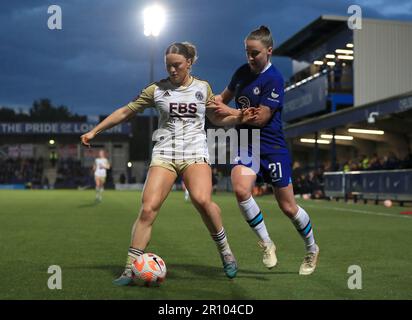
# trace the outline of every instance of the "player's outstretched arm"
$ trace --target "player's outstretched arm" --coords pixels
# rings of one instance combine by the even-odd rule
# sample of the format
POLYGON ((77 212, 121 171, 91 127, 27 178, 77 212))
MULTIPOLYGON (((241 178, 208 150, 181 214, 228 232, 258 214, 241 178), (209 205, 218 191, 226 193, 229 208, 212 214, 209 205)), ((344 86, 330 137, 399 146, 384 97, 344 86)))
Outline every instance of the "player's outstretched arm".
POLYGON ((222 93, 222 94, 214 96, 206 105, 206 115, 213 124, 219 126, 231 126, 236 125, 242 123, 242 114, 239 110, 232 108, 227 105, 233 98, 233 94, 226 88, 222 93))
POLYGON ((218 126, 230 126, 242 124, 248 124, 256 119, 256 115, 248 109, 240 110, 229 108, 234 111, 233 114, 229 114, 223 115, 216 113, 216 109, 219 106, 211 105, 206 108, 206 114, 212 123, 218 126))
POLYGON ((206 108, 206 115, 213 124, 219 126, 231 126, 236 125, 241 123, 242 113, 238 110, 233 109, 223 104, 208 104, 206 108))
POLYGON ((101 122, 94 128, 90 131, 86 133, 81 136, 81 140, 82 144, 86 146, 90 146, 90 141, 99 133, 106 130, 111 128, 127 120, 133 116, 136 113, 126 106, 120 108, 116 110, 101 122))
POLYGON ((222 102, 227 105, 234 97, 236 95, 226 87, 223 92, 219 95, 215 96, 215 98, 216 100, 221 99, 221 103, 222 102))

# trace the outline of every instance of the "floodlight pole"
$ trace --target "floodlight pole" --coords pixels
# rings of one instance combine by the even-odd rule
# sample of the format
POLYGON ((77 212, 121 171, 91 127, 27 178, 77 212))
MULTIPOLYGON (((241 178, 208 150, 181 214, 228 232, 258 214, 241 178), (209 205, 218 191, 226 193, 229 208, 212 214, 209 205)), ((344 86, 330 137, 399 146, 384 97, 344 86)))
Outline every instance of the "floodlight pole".
MULTIPOLYGON (((156 38, 159 34, 160 30, 164 23, 164 12, 162 8, 157 5, 153 5, 153 6, 146 8, 143 13, 144 15, 144 34, 149 37, 150 45, 150 66, 149 77, 150 83, 154 83, 154 66, 155 52, 156 38)), ((148 152, 148 156, 149 162, 152 148, 153 125, 153 121, 154 115, 152 108, 150 108, 149 115, 149 141, 148 145, 149 149, 148 152)))
MULTIPOLYGON (((150 68, 149 79, 150 83, 154 83, 154 65, 155 45, 156 37, 152 35, 149 36, 150 46, 150 68)), ((153 112, 153 108, 150 108, 149 123, 149 130, 148 157, 149 163, 150 161, 150 155, 152 150, 153 140, 152 142, 153 128, 153 120, 154 116, 153 112)))

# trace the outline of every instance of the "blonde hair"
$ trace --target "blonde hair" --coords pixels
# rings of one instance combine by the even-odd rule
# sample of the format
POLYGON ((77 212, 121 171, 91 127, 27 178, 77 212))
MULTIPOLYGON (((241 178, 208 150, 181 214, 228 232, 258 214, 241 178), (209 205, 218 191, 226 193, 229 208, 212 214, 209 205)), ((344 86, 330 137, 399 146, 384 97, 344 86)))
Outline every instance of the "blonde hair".
POLYGON ((247 40, 258 40, 262 42, 262 44, 266 46, 266 48, 273 47, 274 43, 271 32, 268 27, 262 25, 257 29, 256 29, 249 33, 249 35, 245 38, 245 42, 247 40))
POLYGON ((182 42, 180 43, 176 42, 172 44, 166 49, 165 55, 170 54, 170 53, 183 55, 186 59, 191 59, 191 64, 193 65, 197 60, 198 59, 196 47, 192 43, 188 42, 182 42))

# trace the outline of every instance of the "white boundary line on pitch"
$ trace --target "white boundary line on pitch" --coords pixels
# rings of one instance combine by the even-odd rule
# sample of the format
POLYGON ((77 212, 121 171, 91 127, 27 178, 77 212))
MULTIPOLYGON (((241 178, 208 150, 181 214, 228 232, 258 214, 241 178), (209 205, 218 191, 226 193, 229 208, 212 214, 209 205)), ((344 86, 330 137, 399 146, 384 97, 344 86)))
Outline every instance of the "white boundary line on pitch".
MULTIPOLYGON (((360 213, 364 214, 382 216, 398 218, 402 218, 411 219, 412 217, 412 216, 401 215, 397 215, 379 212, 369 211, 365 210, 351 209, 336 207, 327 206, 323 206, 323 208, 339 211, 355 213, 360 213)), ((260 201, 261 202, 270 203, 274 203, 277 201, 261 200, 260 201)), ((317 208, 317 206, 309 204, 305 204, 305 208, 306 206, 308 207, 317 208)), ((256 201, 259 202, 259 201, 260 200, 256 201)))

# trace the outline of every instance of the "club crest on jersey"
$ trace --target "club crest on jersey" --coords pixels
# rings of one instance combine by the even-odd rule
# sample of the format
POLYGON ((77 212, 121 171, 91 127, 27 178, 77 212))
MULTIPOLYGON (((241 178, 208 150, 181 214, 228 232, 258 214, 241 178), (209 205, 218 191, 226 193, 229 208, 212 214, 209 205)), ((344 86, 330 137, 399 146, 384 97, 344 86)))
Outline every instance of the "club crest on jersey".
POLYGON ((251 105, 250 101, 246 96, 242 96, 237 99, 237 100, 240 106, 240 108, 249 108, 251 105))
POLYGON ((202 92, 201 91, 197 91, 195 94, 196 99, 200 101, 202 101, 204 98, 204 96, 202 92))
POLYGON ((255 87, 253 88, 253 92, 255 95, 259 95, 260 93, 260 88, 259 87, 255 87))

